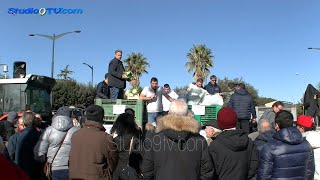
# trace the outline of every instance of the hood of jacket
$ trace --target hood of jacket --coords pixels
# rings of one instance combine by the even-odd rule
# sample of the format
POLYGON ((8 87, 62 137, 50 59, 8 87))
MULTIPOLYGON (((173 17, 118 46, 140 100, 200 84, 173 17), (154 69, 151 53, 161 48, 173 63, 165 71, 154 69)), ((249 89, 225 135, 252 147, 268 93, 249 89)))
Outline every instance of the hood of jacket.
POLYGON ((247 95, 248 93, 249 92, 245 89, 239 88, 241 89, 239 89, 234 92, 240 95, 247 95))
POLYGON ((59 131, 65 132, 69 130, 69 129, 73 127, 73 123, 71 119, 69 117, 65 116, 56 116, 52 119, 52 123, 51 126, 55 129, 59 131))
POLYGON ((320 140, 319 142, 320 137, 320 133, 315 131, 308 131, 302 134, 304 138, 305 136, 306 138, 306 139, 314 149, 316 148, 320 148, 320 140))
POLYGON ((162 132, 170 139, 174 141, 184 141, 188 140, 191 135, 194 134, 198 134, 200 130, 200 125, 194 118, 187 116, 167 115, 158 120, 156 128, 156 133, 161 132, 162 132))
POLYGON ((240 151, 247 149, 248 144, 249 142, 249 138, 247 134, 242 130, 226 130, 228 131, 224 131, 217 136, 216 140, 231 150, 235 152, 240 151))
POLYGON ((294 145, 299 144, 303 141, 303 137, 299 130, 295 127, 288 127, 290 128, 285 128, 281 129, 278 132, 274 134, 273 138, 283 142, 287 144, 289 144, 294 145))
POLYGON ((267 131, 260 134, 258 136, 256 139, 256 140, 260 140, 266 142, 271 141, 269 140, 273 139, 273 137, 276 132, 276 131, 272 129, 272 130, 267 131))

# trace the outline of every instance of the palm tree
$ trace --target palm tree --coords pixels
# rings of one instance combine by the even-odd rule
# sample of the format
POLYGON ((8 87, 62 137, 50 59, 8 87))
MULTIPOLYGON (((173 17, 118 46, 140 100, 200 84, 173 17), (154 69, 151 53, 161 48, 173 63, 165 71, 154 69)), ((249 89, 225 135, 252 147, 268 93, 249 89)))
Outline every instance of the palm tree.
POLYGON ((193 45, 193 48, 191 48, 189 53, 187 54, 187 58, 190 60, 184 66, 188 68, 188 72, 194 72, 193 75, 195 80, 197 80, 199 78, 206 79, 209 75, 210 71, 209 68, 213 67, 213 62, 212 60, 214 57, 210 48, 207 48, 206 45, 193 45))
POLYGON ((147 63, 147 58, 143 56, 144 55, 140 53, 136 53, 132 52, 132 53, 128 55, 127 59, 124 60, 125 65, 126 67, 126 71, 131 71, 133 76, 134 80, 132 83, 131 81, 131 85, 139 85, 140 83, 140 81, 139 80, 143 72, 144 73, 148 73, 146 69, 150 66, 148 62, 147 63))
POLYGON ((68 76, 70 75, 75 72, 71 70, 69 70, 69 65, 67 65, 64 69, 60 70, 60 74, 57 75, 58 78, 62 78, 61 77, 64 79, 72 79, 72 78, 68 76))

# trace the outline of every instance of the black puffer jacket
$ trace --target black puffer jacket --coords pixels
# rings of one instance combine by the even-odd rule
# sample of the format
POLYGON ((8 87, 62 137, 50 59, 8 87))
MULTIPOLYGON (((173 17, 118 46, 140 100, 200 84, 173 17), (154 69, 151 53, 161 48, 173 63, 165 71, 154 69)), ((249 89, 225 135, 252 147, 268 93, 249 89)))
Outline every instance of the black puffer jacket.
POLYGON ((257 149, 258 153, 259 155, 262 149, 264 144, 273 139, 273 135, 275 134, 275 130, 271 130, 267 131, 258 135, 254 142, 255 145, 257 149))
POLYGON ((309 180, 313 180, 314 173, 315 169, 314 156, 312 148, 308 142, 303 138, 301 134, 296 127, 292 127, 288 128, 283 128, 273 136, 274 139, 265 144, 259 156, 258 180, 271 179, 280 179, 309 180))
POLYGON ((219 180, 243 180, 252 178, 255 174, 257 170, 258 163, 257 161, 257 157, 254 145, 252 141, 248 136, 243 130, 230 130, 228 131, 224 131, 217 136, 215 140, 211 143, 209 147, 209 151, 214 163, 215 172, 219 180))
POLYGON ((188 117, 182 117, 170 115, 167 115, 158 120, 156 130, 157 133, 153 136, 151 144, 145 151, 142 164, 142 172, 145 179, 160 180, 212 180, 213 168, 212 161, 209 154, 206 140, 198 133, 200 126, 198 122, 192 118, 188 117))
POLYGON ((228 106, 228 107, 232 108, 236 111, 238 119, 251 119, 251 115, 254 117, 252 118, 256 118, 256 113, 252 98, 248 91, 244 89, 238 89, 232 95, 229 101, 228 106))

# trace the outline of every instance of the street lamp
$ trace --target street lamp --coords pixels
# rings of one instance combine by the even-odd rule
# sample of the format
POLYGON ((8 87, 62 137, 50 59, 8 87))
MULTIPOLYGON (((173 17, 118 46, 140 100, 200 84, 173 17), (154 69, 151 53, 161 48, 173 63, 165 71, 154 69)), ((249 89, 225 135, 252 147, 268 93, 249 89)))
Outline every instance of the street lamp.
POLYGON ((90 64, 84 63, 83 64, 88 66, 91 70, 91 84, 93 87, 93 66, 88 65, 90 64))
POLYGON ((54 75, 54 58, 55 44, 55 40, 64 36, 68 34, 75 33, 79 33, 82 31, 74 31, 70 32, 66 32, 58 35, 54 34, 51 36, 52 35, 36 34, 29 34, 29 36, 38 36, 47 38, 53 41, 52 51, 52 55, 51 70, 51 76, 53 79, 54 75))
POLYGON ((309 78, 307 78, 309 77, 303 74, 296 73, 296 75, 299 75, 304 76, 308 81, 310 85, 311 83, 311 82, 309 78))
POLYGON ((310 47, 307 49, 312 50, 320 50, 320 48, 314 48, 310 47))

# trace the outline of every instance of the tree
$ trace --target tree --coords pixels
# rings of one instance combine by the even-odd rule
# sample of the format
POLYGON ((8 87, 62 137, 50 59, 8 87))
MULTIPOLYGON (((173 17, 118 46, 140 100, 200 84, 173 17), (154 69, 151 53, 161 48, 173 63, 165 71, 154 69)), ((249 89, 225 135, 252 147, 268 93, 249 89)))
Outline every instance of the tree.
POLYGON ((74 80, 70 80, 66 79, 67 80, 57 80, 55 85, 52 91, 53 91, 53 109, 57 109, 63 106, 72 106, 70 105, 81 107, 86 107, 94 103, 94 99, 96 94, 96 90, 93 88, 91 84, 89 84, 85 85, 74 80))
POLYGON ((62 78, 61 77, 66 80, 67 79, 72 79, 72 78, 68 76, 74 73, 74 71, 70 70, 69 69, 69 65, 67 65, 64 69, 60 70, 60 74, 57 75, 58 78, 62 78))
POLYGON ((148 73, 146 68, 150 66, 148 62, 147 63, 147 58, 143 56, 144 55, 140 53, 136 53, 132 52, 132 53, 128 55, 127 59, 124 60, 125 66, 126 64, 126 69, 127 71, 131 71, 135 80, 135 82, 132 82, 132 86, 141 84, 140 83, 140 78, 143 73, 148 73))
POLYGON ((189 73, 193 72, 193 74, 195 81, 199 78, 206 79, 209 75, 210 71, 209 68, 213 67, 213 63, 212 58, 213 60, 214 56, 212 56, 212 51, 204 45, 193 45, 193 49, 192 47, 187 55, 187 58, 190 60, 185 65, 188 69, 188 71, 189 73))

